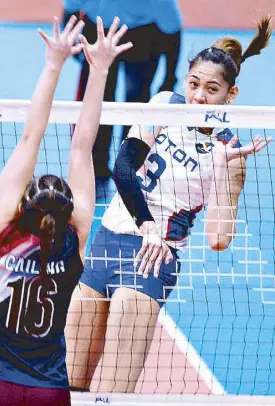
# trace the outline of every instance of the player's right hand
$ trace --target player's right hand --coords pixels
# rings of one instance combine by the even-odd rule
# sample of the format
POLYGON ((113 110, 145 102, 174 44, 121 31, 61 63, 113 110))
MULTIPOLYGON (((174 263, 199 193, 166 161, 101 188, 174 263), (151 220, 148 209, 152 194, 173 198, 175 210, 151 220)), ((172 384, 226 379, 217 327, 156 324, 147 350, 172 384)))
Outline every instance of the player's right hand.
POLYGON ((62 32, 60 32, 58 16, 53 18, 53 33, 51 38, 43 30, 37 29, 40 35, 46 43, 46 61, 52 68, 56 69, 60 69, 66 60, 69 56, 74 55, 78 53, 83 49, 83 45, 81 43, 75 44, 81 31, 85 25, 83 21, 78 21, 77 23, 77 19, 73 14, 64 28, 62 32))
POLYGON ((155 223, 150 221, 151 222, 145 222, 140 228, 144 234, 143 239, 142 246, 135 259, 135 271, 137 267, 137 265, 141 260, 141 262, 137 270, 137 273, 145 278, 149 276, 150 271, 153 269, 154 275, 157 278, 159 275, 160 268, 162 263, 169 264, 174 258, 171 251, 169 247, 163 240, 159 234, 155 226, 155 223))
POLYGON ((82 43, 85 56, 91 68, 104 73, 108 73, 108 70, 115 58, 120 54, 131 48, 134 45, 130 42, 121 45, 117 45, 126 32, 128 28, 125 24, 119 30, 118 28, 120 21, 118 17, 115 17, 113 22, 108 32, 107 36, 105 36, 103 22, 101 17, 97 17, 97 40, 94 45, 89 44, 86 38, 82 35, 79 36, 81 43, 82 43))
POLYGON ((241 157, 246 158, 250 155, 255 154, 268 146, 268 144, 272 141, 272 137, 263 137, 256 135, 249 144, 236 148, 235 145, 239 140, 237 136, 232 137, 228 144, 223 144, 222 142, 218 142, 215 148, 214 160, 217 164, 221 160, 226 159, 226 161, 230 161, 241 157))

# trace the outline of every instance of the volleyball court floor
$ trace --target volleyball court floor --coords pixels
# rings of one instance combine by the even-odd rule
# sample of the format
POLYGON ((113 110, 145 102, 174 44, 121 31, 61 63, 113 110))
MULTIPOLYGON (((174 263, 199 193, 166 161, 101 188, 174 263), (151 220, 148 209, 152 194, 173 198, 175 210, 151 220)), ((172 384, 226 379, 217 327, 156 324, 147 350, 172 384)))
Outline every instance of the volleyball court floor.
MULTIPOLYGON (((270 163, 267 163, 266 151, 248 159, 248 172, 245 190, 240 200, 238 227, 239 235, 229 250, 219 254, 209 251, 205 237, 203 216, 197 220, 190 239, 190 248, 181 256, 182 270, 178 284, 161 314, 151 351, 137 388, 138 393, 157 393, 216 394, 275 395, 275 350, 274 345, 275 317, 274 226, 274 210, 271 203, 272 197, 274 202, 274 164, 275 142, 269 148, 270 163)), ((1 78, 1 98, 30 98, 43 63, 44 45, 35 31, 36 25, 24 25, 2 24, 0 28, 1 78)), ((251 58, 243 65, 238 83, 240 92, 237 104, 254 105, 274 105, 275 83, 275 45, 273 36, 271 45, 258 57, 251 58)), ((178 70, 178 83, 176 91, 180 92, 184 76, 188 68, 187 59, 200 50, 209 46, 219 37, 225 35, 234 35, 246 46, 254 33, 250 32, 206 31, 186 30, 183 35, 183 45, 178 70)), ((74 100, 79 71, 76 61, 71 60, 66 63, 56 93, 56 100, 74 100)), ((109 182, 99 187, 92 238, 100 223, 100 219, 115 190, 113 182, 109 182)), ((163 64, 160 63, 153 90, 157 89, 163 74, 163 64)), ((123 84, 120 76, 117 91, 117 100, 123 100, 123 84)), ((252 134, 243 131, 241 142, 245 143, 252 134)), ((112 146, 113 151, 118 148, 118 140, 112 146)), ((46 32, 50 26, 44 26, 46 32)), ((115 161, 112 155, 111 164, 115 161)))

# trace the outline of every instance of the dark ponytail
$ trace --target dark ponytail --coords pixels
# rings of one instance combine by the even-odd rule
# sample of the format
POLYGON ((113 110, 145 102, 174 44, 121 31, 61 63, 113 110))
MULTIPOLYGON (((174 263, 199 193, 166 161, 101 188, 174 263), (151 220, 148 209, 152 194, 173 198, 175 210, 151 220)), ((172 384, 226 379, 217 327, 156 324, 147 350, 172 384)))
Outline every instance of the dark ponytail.
POLYGON ((252 56, 260 54, 261 50, 267 46, 272 33, 271 16, 264 16, 257 25, 257 32, 256 34, 247 48, 243 54, 243 52, 241 43, 236 39, 232 37, 224 37, 214 42, 212 46, 200 52, 194 59, 190 61, 189 70, 199 61, 210 61, 221 66, 223 69, 223 74, 224 78, 229 85, 231 87, 235 85, 236 79, 240 72, 241 64, 247 59, 252 56))
POLYGON ((272 34, 272 31, 271 16, 264 16, 258 24, 257 27, 257 32, 253 39, 242 56, 242 62, 243 62, 250 57, 255 55, 259 55, 262 49, 263 49, 269 44, 269 40, 272 34))
POLYGON ((55 218, 48 212, 41 220, 40 227, 41 236, 40 245, 41 249, 40 260, 40 274, 39 276, 41 280, 44 291, 41 297, 45 297, 48 290, 48 280, 47 267, 48 261, 51 251, 53 242, 54 242, 56 232, 55 228, 56 224, 55 218))

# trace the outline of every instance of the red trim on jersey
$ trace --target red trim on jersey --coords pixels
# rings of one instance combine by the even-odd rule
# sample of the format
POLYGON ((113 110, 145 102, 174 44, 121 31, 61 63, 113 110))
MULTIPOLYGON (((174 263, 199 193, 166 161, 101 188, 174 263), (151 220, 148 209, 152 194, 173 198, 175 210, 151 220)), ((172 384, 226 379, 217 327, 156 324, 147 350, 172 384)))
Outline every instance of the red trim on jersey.
POLYGON ((40 239, 36 236, 28 232, 23 233, 17 228, 16 223, 17 222, 13 221, 0 233, 0 257, 5 255, 15 248, 19 245, 29 240, 30 238, 31 237, 37 240, 37 244, 41 243, 40 242, 40 239))
POLYGON ((224 144, 222 145, 226 145, 230 142, 229 141, 223 140, 219 138, 218 137, 217 135, 217 140, 218 142, 222 142, 224 144))
MULTIPOLYGON (((178 212, 173 212, 172 216, 170 216, 168 220, 167 231, 165 239, 165 241, 180 241, 184 240, 187 236, 188 234, 177 239, 173 239, 168 235, 171 233, 172 229, 172 221, 174 217, 183 213, 190 214, 190 213, 195 214, 202 210, 203 206, 202 204, 189 211, 182 209, 178 212)), ((189 228, 188 229, 189 231, 189 228)))
POLYGON ((188 213, 197 213, 202 210, 203 206, 202 204, 200 205, 195 208, 190 210, 188 213))

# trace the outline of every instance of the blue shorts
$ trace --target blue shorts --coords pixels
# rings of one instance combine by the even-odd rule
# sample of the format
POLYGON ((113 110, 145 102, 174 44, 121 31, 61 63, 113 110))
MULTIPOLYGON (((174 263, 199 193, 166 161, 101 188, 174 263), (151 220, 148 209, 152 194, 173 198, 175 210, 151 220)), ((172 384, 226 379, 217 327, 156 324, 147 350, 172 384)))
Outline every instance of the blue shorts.
POLYGON ((179 268, 177 250, 171 248, 174 260, 168 264, 163 263, 160 268, 159 277, 155 278, 152 271, 146 279, 134 272, 134 259, 142 245, 142 237, 128 234, 117 234, 109 230, 103 226, 101 226, 95 237, 90 250, 88 250, 89 256, 85 261, 84 271, 81 277, 80 281, 110 299, 117 288, 124 287, 131 288, 141 292, 156 300, 161 307, 173 289, 177 281, 177 275, 179 268))

